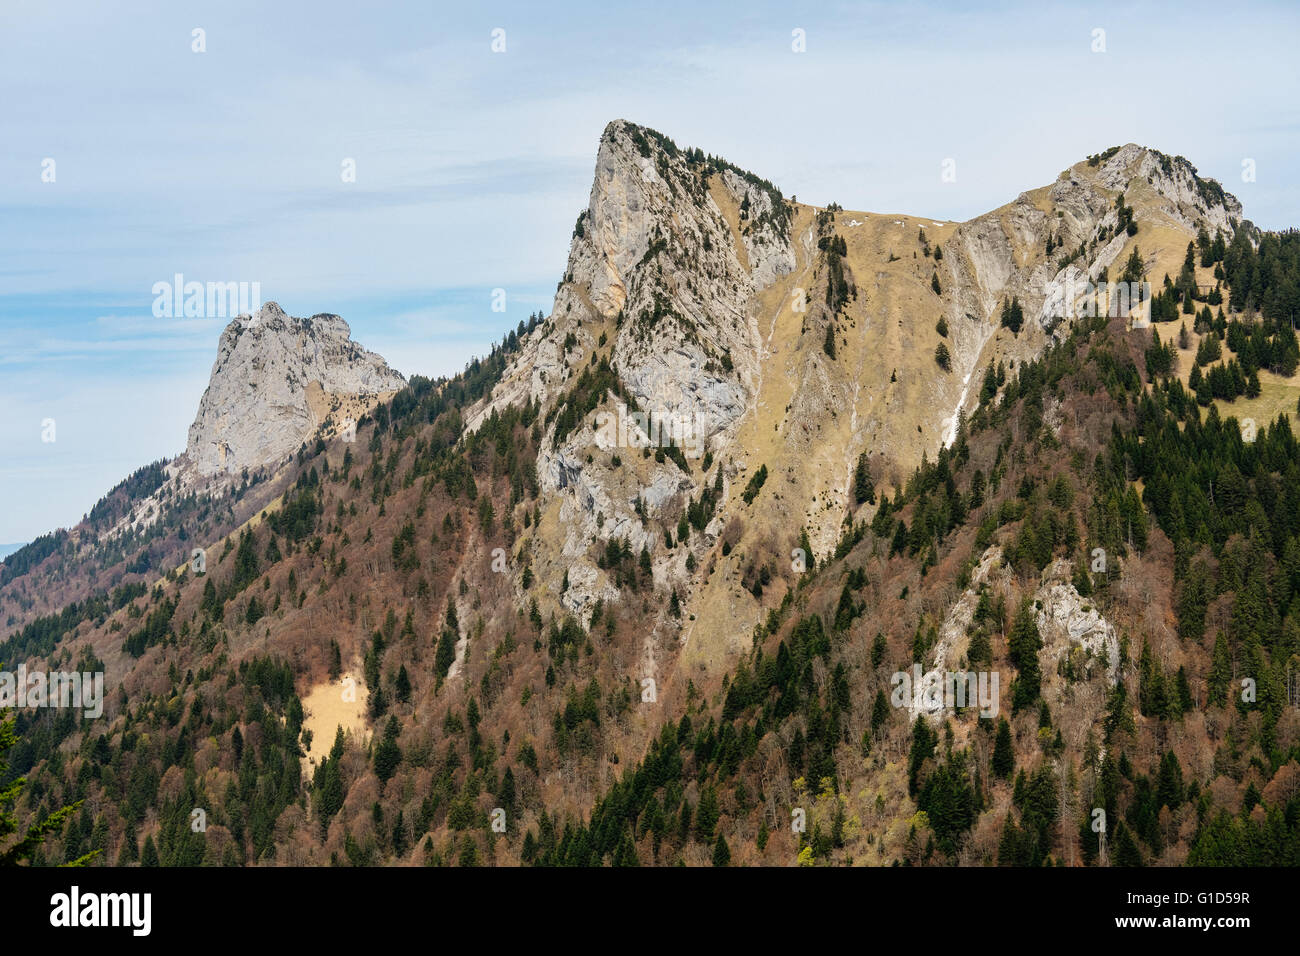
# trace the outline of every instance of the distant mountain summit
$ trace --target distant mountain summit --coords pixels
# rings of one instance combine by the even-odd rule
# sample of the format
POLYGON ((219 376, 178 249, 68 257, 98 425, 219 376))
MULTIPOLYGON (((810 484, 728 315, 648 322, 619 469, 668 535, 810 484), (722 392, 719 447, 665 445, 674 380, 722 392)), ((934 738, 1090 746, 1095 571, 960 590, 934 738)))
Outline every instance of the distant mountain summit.
POLYGON ((274 302, 268 302, 255 314, 236 317, 223 332, 209 382, 189 432, 185 457, 201 476, 229 474, 273 464, 291 454, 330 419, 340 429, 378 401, 405 386, 405 379, 380 357, 351 340, 349 324, 335 314, 318 314, 306 319, 289 316, 274 302))
POLYGON ((76 528, 42 536, 0 564, 0 661, 105 672, 103 721, 32 721, 21 766, 33 785, 25 815, 73 781, 95 811, 50 837, 42 863, 73 859, 95 846, 120 864, 737 865, 1090 865, 1282 863, 1300 858, 1300 727, 1293 678, 1300 663, 1300 449, 1287 418, 1300 394, 1300 345, 1293 329, 1300 235, 1263 233, 1241 219, 1241 204, 1184 160, 1134 145, 1113 146, 966 223, 797 203, 760 176, 621 120, 607 127, 550 315, 533 314, 457 377, 404 381, 331 315, 292 319, 273 303, 227 327, 184 456, 143 466, 107 494, 76 528), (1097 287, 1157 292, 1098 311, 1097 287), (206 833, 190 829, 193 806, 210 814, 206 833))

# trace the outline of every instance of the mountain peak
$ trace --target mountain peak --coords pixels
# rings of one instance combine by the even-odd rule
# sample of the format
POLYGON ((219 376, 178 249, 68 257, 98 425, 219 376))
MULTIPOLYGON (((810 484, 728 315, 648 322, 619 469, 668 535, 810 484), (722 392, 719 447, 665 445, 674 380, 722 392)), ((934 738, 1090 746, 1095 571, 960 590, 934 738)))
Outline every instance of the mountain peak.
POLYGON ((1212 234, 1216 229, 1230 233, 1242 216, 1242 206, 1237 198, 1224 190, 1217 180, 1201 176, 1195 166, 1182 155, 1171 156, 1154 148, 1128 142, 1122 146, 1114 146, 1077 163, 1062 175, 1069 179, 1083 174, 1105 189, 1116 190, 1126 194, 1126 202, 1132 205, 1129 193, 1146 198, 1159 207, 1164 216, 1185 228, 1195 228, 1203 224, 1212 234))
MULTIPOLYGON (((1130 142, 1072 165, 1054 182, 964 223, 802 205, 787 200, 773 184, 725 160, 621 118, 602 131, 589 203, 575 224, 568 265, 548 321, 507 370, 492 394, 466 417, 471 430, 494 410, 529 399, 573 416, 580 369, 606 359, 617 397, 688 433, 694 448, 720 464, 721 478, 661 459, 627 467, 629 456, 593 457, 591 447, 614 447, 591 418, 544 436, 537 464, 542 493, 564 502, 570 538, 554 549, 539 537, 532 557, 541 580, 570 578, 561 601, 577 614, 612 596, 611 576, 573 556, 578 542, 627 538, 632 548, 655 550, 654 520, 671 523, 709 488, 745 486, 760 468, 780 477, 780 492, 759 515, 728 503, 725 520, 699 527, 702 542, 713 541, 734 518, 732 543, 741 554, 806 535, 818 554, 836 548, 852 498, 856 464, 866 458, 892 495, 918 463, 956 440, 962 419, 983 403, 978 377, 987 369, 1030 361, 1063 335, 1068 291, 1119 269, 1137 251, 1152 276, 1177 272, 1199 227, 1230 231, 1241 206, 1185 160, 1130 142), (1025 319, 1009 321, 999 310, 1013 299, 1025 319)), ((737 605, 723 584, 710 584, 690 604, 705 632, 724 628, 723 617, 757 623, 758 605, 737 605)), ((664 555, 654 574, 687 589, 691 579, 677 555, 664 555)), ((753 570, 735 563, 729 582, 753 570)), ((592 408, 608 396, 588 398, 592 408)))
POLYGON ((258 311, 253 317, 259 321, 283 320, 288 317, 276 301, 267 301, 258 311))
POLYGON ((291 317, 275 302, 266 302, 255 314, 236 317, 223 332, 209 382, 190 430, 185 456, 201 476, 228 474, 275 463, 290 455, 328 420, 356 419, 377 401, 404 386, 405 378, 389 367, 383 358, 352 341, 348 324, 338 315, 321 313, 308 318, 291 317))

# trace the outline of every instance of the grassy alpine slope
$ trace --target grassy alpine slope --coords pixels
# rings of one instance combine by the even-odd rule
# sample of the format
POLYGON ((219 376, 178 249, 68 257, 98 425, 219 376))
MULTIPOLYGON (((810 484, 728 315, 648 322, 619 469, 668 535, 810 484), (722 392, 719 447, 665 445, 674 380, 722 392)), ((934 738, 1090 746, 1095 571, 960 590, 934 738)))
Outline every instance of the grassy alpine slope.
MULTIPOLYGON (((0 645, 0 662, 105 671, 110 694, 100 721, 69 711, 21 712, 5 778, 29 777, 13 811, 22 824, 83 800, 32 861, 57 864, 99 849, 95 864, 1065 864, 1295 863, 1300 822, 1300 718, 1286 684, 1300 665, 1300 455, 1290 425, 1297 351, 1292 325, 1300 268, 1294 234, 1196 234, 1138 181, 1117 197, 1107 185, 1158 153, 1110 150, 990 216, 960 226, 802 206, 727 164, 637 128, 611 124, 601 162, 641 156, 656 163, 655 202, 713 207, 682 239, 715 257, 693 273, 670 232, 631 256, 588 214, 578 220, 573 261, 551 317, 533 317, 453 380, 418 379, 359 421, 354 443, 326 430, 276 476, 255 477, 220 503, 195 497, 141 570, 116 553, 78 599, 37 617, 34 604, 0 645), (644 403, 646 372, 660 369, 624 336, 675 337, 710 354, 712 382, 750 397, 721 443, 696 460, 672 448, 604 448, 591 437, 600 413, 644 403), (1102 316, 1036 325, 1032 283, 1076 261, 1150 278, 1159 291, 1150 329, 1102 316), (924 710, 894 686, 915 667, 998 676, 991 706, 924 710), (758 351, 748 357, 718 347, 751 333, 690 308, 720 274, 715 302, 738 308, 731 286, 780 257, 789 238, 790 264, 743 302, 758 351), (635 263, 612 291, 574 280, 595 251, 635 263), (199 528, 211 544, 202 575, 170 557, 199 528), (1013 263, 1019 292, 986 286, 994 263, 1013 263), (595 307, 623 296, 651 303, 642 316, 595 307), (1095 231, 1061 242, 1071 215, 1095 231), (952 440, 939 450, 940 431, 955 405, 952 440), (1232 416, 1258 418, 1248 441, 1232 416)), ((58 542, 14 565, 24 595, 62 573, 58 542)), ((104 500, 105 521, 150 490, 148 468, 104 500)))

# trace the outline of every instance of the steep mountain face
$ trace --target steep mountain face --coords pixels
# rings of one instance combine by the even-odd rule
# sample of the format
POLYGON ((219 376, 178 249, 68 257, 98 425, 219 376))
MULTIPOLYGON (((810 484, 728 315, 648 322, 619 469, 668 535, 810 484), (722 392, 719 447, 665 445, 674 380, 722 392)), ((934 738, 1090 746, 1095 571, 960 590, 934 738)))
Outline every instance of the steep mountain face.
POLYGON ((601 140, 589 204, 577 220, 567 271, 556 297, 548 332, 524 350, 479 415, 525 396, 549 405, 599 343, 600 334, 612 339, 613 364, 639 404, 667 416, 696 424, 703 442, 723 433, 744 412, 756 386, 760 338, 748 310, 754 294, 794 268, 786 205, 771 185, 727 166, 712 180, 702 177, 703 157, 682 153, 660 134, 621 122, 610 124, 601 140))
MULTIPOLYGON (((117 547, 149 559, 105 573, 106 592, 10 633, 0 660, 103 669, 109 691, 102 720, 21 715, 24 749, 13 767, 38 782, 18 807, 25 820, 84 795, 90 808, 47 846, 45 863, 103 848, 107 862, 350 864, 953 864, 1296 862, 1300 854, 1300 712, 1286 690, 1300 656, 1300 448, 1284 418, 1244 440, 1227 395, 1187 385, 1190 372, 1231 385, 1222 347, 1271 386, 1258 408, 1294 409, 1300 349, 1289 322, 1300 272, 1300 241, 1238 227, 1239 205, 1183 161, 1130 145, 1092 157, 1002 208, 963 224, 797 205, 755 175, 621 121, 604 131, 593 186, 550 317, 535 317, 452 380, 414 379, 359 419, 355 442, 336 432, 341 405, 244 483, 204 498, 150 465, 112 493, 89 531, 114 527, 144 499, 156 505, 154 522, 127 521, 117 547), (1136 278, 1178 274, 1150 316, 1071 316, 1074 280, 1114 278, 1121 267, 1136 278), (925 680, 971 673, 979 699, 928 698, 925 680), (204 566, 175 562, 193 544, 207 549, 204 566), (899 677, 922 676, 920 694, 900 692, 899 677), (192 808, 208 810, 206 833, 190 828, 192 808), (1259 685, 1256 699, 1236 698, 1243 677, 1259 685), (1092 828, 1099 808, 1110 822, 1105 840, 1092 828)), ((195 457, 263 453, 256 434, 230 440, 247 415, 281 415, 261 394, 287 378, 283 431, 302 426, 313 402, 303 349, 316 321, 269 317, 270 341, 227 329, 218 371, 202 408, 195 457)), ((31 600, 29 571, 0 588, 31 600)), ((173 472, 198 475, 188 456, 173 472)))
MULTIPOLYGON (((587 553, 593 543, 625 539, 634 551, 652 550, 656 580, 683 581, 687 551, 661 556, 658 528, 643 521, 637 508, 676 524, 685 502, 700 491, 701 477, 660 456, 637 460, 653 433, 665 427, 695 459, 732 448, 739 423, 752 408, 760 386, 764 346, 755 297, 795 267, 788 205, 771 185, 725 164, 680 151, 660 134, 624 123, 613 123, 602 137, 589 205, 578 219, 566 274, 544 333, 530 341, 488 401, 468 418, 472 428, 493 410, 528 397, 550 411, 598 353, 613 366, 632 407, 649 414, 654 425, 636 424, 616 408, 603 426, 588 415, 558 440, 553 425, 538 462, 539 477, 558 533, 539 536, 531 564, 556 586, 567 573, 569 587, 560 598, 568 609, 587 615, 596 600, 617 598, 617 591, 587 553)), ((579 386, 571 404, 587 399, 590 390, 579 386)), ((746 466, 728 463, 729 476, 746 466)))
POLYGON ((545 523, 520 560, 549 585, 565 610, 584 616, 619 592, 598 559, 611 540, 650 554, 656 581, 680 593, 685 625, 661 617, 646 653, 672 633, 694 662, 721 667, 765 615, 761 587, 788 588, 796 578, 789 555, 804 539, 817 557, 833 551, 848 522, 871 513, 852 493, 857 464, 864 457, 882 493, 892 492, 920 461, 954 440, 960 419, 978 404, 979 376, 999 362, 1013 368, 1058 339, 1085 283, 1113 278, 1136 246, 1149 274, 1175 272, 1198 227, 1231 230, 1241 205, 1182 161, 1131 144, 1073 166, 1049 186, 1025 193, 1006 206, 962 224, 812 207, 788 201, 769 182, 640 127, 617 120, 602 135, 590 201, 576 223, 568 264, 551 316, 508 368, 493 392, 467 419, 471 429, 494 411, 527 400, 539 403, 550 429, 539 456, 545 523), (688 455, 655 454, 664 425, 688 455), (1006 327, 1000 308, 1013 300, 1024 317, 1023 327, 1006 327), (610 375, 597 384, 583 384, 582 371, 608 361, 610 375), (761 470, 769 484, 750 502, 740 495, 761 470), (625 422, 617 407, 629 402, 653 423, 625 422), (622 391, 613 407, 601 404, 612 382, 622 391))
POLYGON ((308 439, 335 434, 405 386, 405 380, 382 359, 351 340, 349 325, 335 314, 296 319, 270 301, 254 314, 234 318, 222 333, 208 386, 201 398, 183 455, 142 468, 106 495, 76 527, 46 537, 21 550, 0 575, 0 616, 10 627, 113 586, 153 580, 189 560, 192 548, 220 539, 268 504, 283 490, 282 466, 308 439))
MULTIPOLYGON (((1134 248, 1141 248, 1147 275, 1177 274, 1187 243, 1196 236, 1198 227, 1230 234, 1242 217, 1240 203, 1216 184, 1199 178, 1191 164, 1130 143, 1065 170, 1052 185, 1024 193, 1008 205, 958 226, 944 248, 949 254, 940 275, 945 285, 946 318, 952 335, 953 379, 959 374, 962 387, 944 430, 944 442, 952 442, 959 410, 969 411, 974 403, 969 384, 973 372, 1003 358, 1014 362, 1037 354, 1065 317, 1079 314, 1086 284, 1119 279, 1118 267, 1134 248), (997 323, 999 303, 1018 298, 1029 326, 1024 336, 1005 334, 997 323), (1121 202, 1143 234, 1129 233, 1121 221, 1121 202)), ((937 399, 951 401, 950 386, 937 399)))
POLYGON ((234 318, 222 333, 210 380, 189 433, 185 458, 204 477, 279 464, 332 417, 336 426, 356 418, 379 400, 390 396, 405 385, 405 380, 380 357, 351 340, 349 325, 337 315, 320 314, 304 319, 286 315, 276 302, 267 302, 256 314, 234 318))

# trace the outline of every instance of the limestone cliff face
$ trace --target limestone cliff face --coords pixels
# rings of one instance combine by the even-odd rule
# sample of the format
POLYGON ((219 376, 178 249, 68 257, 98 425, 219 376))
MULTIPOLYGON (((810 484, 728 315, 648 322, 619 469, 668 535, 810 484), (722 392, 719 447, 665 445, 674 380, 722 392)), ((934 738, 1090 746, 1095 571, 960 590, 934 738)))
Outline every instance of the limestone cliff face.
POLYGON ((1170 157, 1157 151, 1128 143, 1102 164, 1096 181, 1106 189, 1128 189, 1143 182, 1160 200, 1156 211, 1193 231, 1203 222, 1211 236, 1218 229, 1229 233, 1242 218, 1242 208, 1238 199, 1224 191, 1218 183, 1198 177, 1196 168, 1182 157, 1170 157))
POLYGON ((528 566, 561 609, 585 616, 597 601, 622 597, 598 557, 612 538, 649 553, 657 586, 677 590, 684 612, 675 622, 664 615, 647 641, 648 658, 668 632, 701 651, 699 663, 721 663, 767 613, 759 576, 777 601, 796 578, 789 555, 804 531, 817 558, 833 550, 848 520, 869 520, 872 510, 852 497, 854 467, 865 454, 880 492, 894 492, 922 459, 954 441, 961 415, 977 407, 984 370, 1003 361, 1011 373, 1068 330, 1061 292, 1087 280, 1116 279, 1135 248, 1153 285, 1177 269, 1197 228, 1232 230, 1241 215, 1238 202, 1181 160, 1130 144, 1068 168, 1053 182, 965 224, 820 208, 790 202, 766 180, 632 124, 616 120, 601 136, 590 197, 575 226, 567 266, 549 317, 527 340, 494 390, 465 417, 471 430, 495 409, 529 400, 540 404, 545 431, 537 465, 544 498, 542 525, 522 543, 516 567, 528 566), (620 418, 615 392, 581 396, 580 379, 607 362, 617 389, 656 421, 688 432, 687 468, 659 454, 642 424, 620 418), (708 489, 717 502, 712 516, 680 541, 680 517, 708 489), (1025 324, 1014 332, 999 323, 1001 303, 1020 301, 1025 324), (760 467, 769 475, 760 493, 747 503, 740 494, 760 467), (571 402, 592 411, 556 431, 571 402))
MULTIPOLYGON (((1103 718, 1107 693, 1115 687, 1119 675, 1120 647, 1118 631, 1091 600, 1081 596, 1072 583, 1073 566, 1064 558, 1051 562, 1041 575, 1037 589, 1026 596, 1036 611, 1034 618, 1042 643, 1038 657, 1044 697, 1053 709, 1068 708, 1086 718, 1072 723, 1075 727, 1091 728, 1103 718)), ((971 574, 971 582, 948 611, 934 647, 926 661, 922 683, 913 683, 908 704, 910 721, 922 715, 935 722, 952 713, 953 698, 925 692, 926 687, 943 687, 948 673, 965 671, 971 666, 967 660, 973 616, 983 589, 1014 602, 1013 575, 1000 546, 994 544, 983 553, 971 574)), ((1011 695, 1011 674, 999 674, 997 694, 1011 695)), ((1074 746, 1082 745, 1082 738, 1069 741, 1074 746)))
POLYGON ((324 314, 302 319, 286 315, 276 303, 270 301, 254 315, 235 318, 223 332, 209 382, 190 430, 184 459, 203 477, 234 473, 279 462, 296 451, 331 415, 340 423, 380 397, 404 387, 405 380, 379 357, 351 340, 349 326, 340 316, 324 314))
POLYGON ((1229 235, 1241 217, 1241 204, 1212 181, 1201 180, 1188 161, 1129 143, 1095 163, 1081 162, 1063 172, 1051 186, 1023 193, 1010 204, 961 224, 945 248, 949 254, 940 273, 950 291, 945 304, 952 340, 953 365, 963 385, 944 432, 945 444, 954 438, 958 409, 970 410, 974 404, 970 379, 990 362, 989 347, 998 332, 998 312, 1003 299, 1019 298, 1027 326, 1016 336, 1004 336, 992 351, 999 358, 1018 361, 1035 357, 1047 343, 1069 328, 1066 319, 1081 306, 1076 298, 1087 282, 1117 281, 1126 257, 1133 247, 1140 250, 1153 287, 1158 289, 1162 272, 1176 273, 1186 244, 1203 225, 1211 236, 1219 229, 1229 235), (1132 208, 1139 230, 1131 237, 1120 224, 1118 201, 1132 208))
POLYGON ((472 428, 493 408, 527 396, 548 404, 590 356, 602 332, 610 342, 610 360, 642 409, 694 424, 705 441, 723 432, 742 415, 754 392, 760 348, 759 333, 749 309, 754 294, 794 268, 785 202, 771 186, 730 167, 712 170, 702 156, 685 153, 651 131, 618 120, 608 125, 600 142, 589 204, 578 219, 564 280, 557 294, 547 334, 532 342, 470 424, 472 428))
MULTIPOLYGON (((637 408, 689 438, 691 459, 728 448, 757 391, 763 348, 753 303, 758 293, 794 268, 787 203, 771 185, 726 164, 680 149, 654 132, 618 120, 607 127, 600 141, 591 196, 575 227, 568 266, 542 335, 533 335, 492 395, 466 418, 472 429, 497 407, 528 399, 555 408, 596 353, 607 359, 637 408)), ((561 441, 545 440, 538 464, 540 484, 558 508, 557 548, 542 540, 531 559, 544 580, 567 573, 570 584, 560 601, 581 614, 597 599, 618 596, 585 556, 592 543, 617 538, 654 552, 656 580, 682 580, 687 552, 662 555, 662 534, 636 511, 675 521, 685 501, 697 492, 703 475, 645 455, 651 438, 632 421, 601 427, 591 416, 561 441)))

